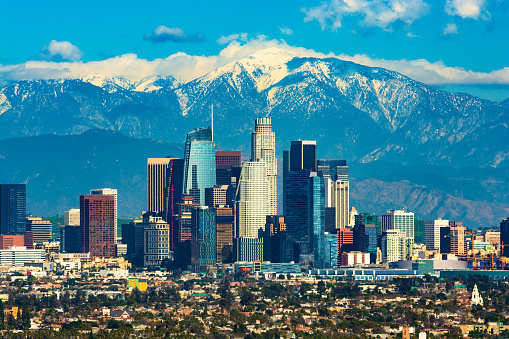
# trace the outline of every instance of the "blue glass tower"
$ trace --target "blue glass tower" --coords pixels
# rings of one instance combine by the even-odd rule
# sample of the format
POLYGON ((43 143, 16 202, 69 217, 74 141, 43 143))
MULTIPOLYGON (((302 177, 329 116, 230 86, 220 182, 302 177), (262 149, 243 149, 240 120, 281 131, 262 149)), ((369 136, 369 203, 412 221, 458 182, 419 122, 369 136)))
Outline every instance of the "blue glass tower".
POLYGON ((313 171, 309 180, 308 203, 308 225, 310 248, 314 256, 314 268, 325 268, 325 262, 324 236, 325 230, 325 191, 323 178, 318 176, 313 171))
POLYGON ((191 242, 192 254, 191 262, 195 265, 201 266, 216 265, 217 247, 216 224, 216 212, 214 209, 210 209, 206 206, 200 206, 195 208, 194 208, 192 216, 192 238, 191 242))
POLYGON ((337 248, 337 234, 335 233, 325 233, 324 237, 325 249, 325 268, 336 268, 338 264, 337 260, 338 252, 337 254, 338 249, 337 248))
POLYGON ((212 127, 198 128, 187 134, 186 145, 185 143, 184 165, 183 188, 183 193, 193 196, 195 202, 205 206, 205 188, 213 187, 216 183, 216 174, 215 145, 212 139, 212 127))

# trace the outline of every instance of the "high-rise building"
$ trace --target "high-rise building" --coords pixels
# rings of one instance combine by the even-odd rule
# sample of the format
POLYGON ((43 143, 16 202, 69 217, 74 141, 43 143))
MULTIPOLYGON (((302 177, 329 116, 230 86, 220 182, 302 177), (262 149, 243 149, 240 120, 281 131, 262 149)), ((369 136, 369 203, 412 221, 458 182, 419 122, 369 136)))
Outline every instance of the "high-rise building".
POLYGON ((332 183, 332 195, 331 193, 333 207, 335 208, 336 216, 336 228, 342 228, 350 226, 349 198, 349 181, 344 181, 338 180, 333 182, 332 183))
POLYGON ((165 205, 165 198, 167 179, 167 170, 172 158, 168 157, 166 158, 147 158, 147 211, 151 211, 155 212, 164 211, 165 205))
POLYGON ((238 189, 238 237, 253 238, 258 238, 260 230, 263 231, 268 213, 269 200, 268 189, 268 185, 267 168, 265 162, 244 162, 242 168, 242 172, 238 189))
POLYGON ((317 150, 316 141, 297 140, 291 142, 290 157, 290 171, 306 171, 317 172, 317 150))
POLYGON ((70 209, 66 211, 64 211, 64 225, 67 226, 79 226, 80 218, 80 210, 78 209, 70 209))
POLYGON ((192 225, 191 256, 191 264, 198 266, 208 266, 215 265, 217 261, 217 247, 216 214, 216 210, 208 207, 209 206, 198 206, 193 209, 192 220, 192 225))
POLYGON ((357 251, 370 254, 370 262, 376 262, 377 244, 378 246, 376 224, 360 224, 353 227, 354 246, 354 250, 357 251))
POLYGON ((503 256, 505 257, 509 257, 509 218, 505 218, 507 219, 503 219, 500 223, 500 238, 503 256))
POLYGON ((20 247, 13 247, 6 249, 0 250, 0 266, 24 266, 27 264, 36 262, 37 263, 45 261, 46 257, 46 253, 44 249, 28 249, 22 246, 20 247))
POLYGON ((264 261, 269 261, 275 263, 283 263, 288 262, 287 254, 288 256, 286 225, 284 216, 276 215, 268 215, 266 218, 266 222, 263 243, 264 247, 263 251, 264 261))
POLYGON ((459 255, 465 255, 465 235, 466 227, 464 227, 462 222, 449 221, 450 250, 452 254, 459 255))
POLYGON ((341 229, 337 229, 337 245, 338 261, 340 258, 341 253, 345 252, 349 252, 353 250, 354 248, 354 241, 353 230, 350 228, 339 228, 341 229))
MULTIPOLYGON (((441 228, 449 228, 449 220, 443 220, 439 218, 438 220, 424 220, 425 232, 425 240, 426 250, 431 251, 436 251, 441 250, 441 243, 440 245, 441 238, 440 233, 441 235, 441 228)), ((448 235, 449 230, 447 230, 448 235)), ((444 252, 447 253, 449 252, 444 252)))
POLYGON ((223 207, 228 204, 227 201, 227 197, 228 185, 224 185, 220 186, 216 185, 214 186, 209 188, 205 188, 205 205, 209 207, 214 207, 223 206, 223 207))
POLYGON ((173 233, 174 231, 173 240, 170 244, 170 246, 173 242, 173 247, 171 247, 171 251, 175 247, 177 243, 181 243, 191 241, 192 223, 192 212, 195 207, 200 205, 199 203, 195 203, 193 197, 189 195, 183 195, 181 203, 177 204, 176 209, 176 213, 174 216, 175 219, 173 233))
POLYGON ((91 257, 115 257, 115 238, 114 234, 115 230, 115 195, 80 195, 80 235, 81 239, 80 244, 82 253, 90 253, 91 257))
POLYGON ((382 258, 382 262, 385 263, 393 262, 406 259, 406 238, 405 234, 402 230, 398 229, 387 229, 382 231, 381 244, 382 258))
POLYGON ((162 217, 161 218, 162 213, 159 214, 155 212, 150 211, 143 214, 142 218, 143 222, 138 226, 143 228, 143 266, 150 269, 159 268, 164 260, 170 258, 170 228, 168 223, 164 221, 162 217))
POLYGON ((117 211, 118 202, 117 204, 118 198, 117 193, 117 189, 105 188, 100 188, 102 189, 98 189, 90 190, 90 195, 109 195, 114 196, 114 243, 118 242, 117 241, 117 228, 118 216, 117 211))
POLYGON ((216 233, 217 251, 216 249, 217 257, 217 263, 228 262, 232 262, 233 260, 232 255, 233 257, 233 240, 235 229, 235 217, 233 208, 216 208, 216 233))
POLYGON ((229 165, 232 167, 241 167, 241 151, 216 151, 216 166, 223 165, 229 165))
POLYGON ((267 168, 268 188, 269 205, 268 206, 268 215, 277 215, 277 162, 275 154, 275 134, 272 130, 271 122, 271 118, 263 117, 255 119, 255 128, 251 138, 251 162, 265 162, 267 168))
POLYGON ((315 173, 307 171, 290 171, 288 174, 285 188, 286 194, 286 214, 285 218, 287 231, 288 235, 291 240, 298 239, 309 241, 309 233, 308 226, 309 218, 308 213, 309 187, 310 177, 315 173))
POLYGON ((77 226, 71 225, 67 225, 60 228, 60 251, 66 253, 80 253, 81 250, 80 245, 80 231, 79 220, 77 226))
POLYGON ((411 256, 413 252, 414 234, 414 212, 407 212, 404 210, 390 210, 381 215, 382 221, 382 232, 388 230, 392 230, 396 229, 401 231, 404 236, 406 237, 405 242, 405 247, 406 253, 403 258, 407 258, 411 256))
MULTIPOLYGON (((175 228, 174 221, 173 217, 176 206, 176 204, 181 202, 182 194, 183 173, 184 169, 184 160, 180 159, 172 158, 169 163, 166 173, 166 181, 164 199, 164 211, 163 220, 169 223, 170 227, 170 232, 173 236, 173 229, 175 228)), ((173 238, 171 238, 170 248, 173 249, 173 238)))
POLYGON ((349 181, 349 172, 348 167, 346 164, 346 160, 334 159, 317 159, 317 170, 320 176, 331 179, 333 181, 341 180, 344 181, 349 181))
POLYGON ((25 233, 26 221, 26 184, 0 184, 0 234, 5 235, 21 235, 25 233))
POLYGON ((332 233, 336 234, 336 212, 334 207, 325 207, 325 213, 324 226, 325 232, 332 233))
POLYGON ((185 145, 184 164, 183 187, 183 193, 193 196, 195 202, 205 206, 205 188, 211 187, 216 184, 216 170, 215 147, 212 137, 212 127, 200 128, 188 133, 185 145))
POLYGON ((286 215, 286 183, 288 174, 290 170, 290 151, 288 150, 283 150, 283 201, 283 214, 286 215))
POLYGON ((338 265, 338 248, 337 250, 338 243, 337 234, 333 233, 325 232, 324 237, 324 242, 325 264, 325 268, 336 268, 338 265))
MULTIPOLYGON (((232 181, 232 166, 229 164, 216 164, 216 185, 231 185, 232 181)), ((216 158, 217 156, 217 151, 216 153, 216 158)))
POLYGON ((325 223, 325 191, 323 178, 318 176, 314 171, 309 179, 308 202, 308 225, 310 248, 314 256, 314 268, 325 268, 325 260, 324 235, 325 231, 324 227, 325 223))
POLYGON ((43 220, 39 217, 26 217, 26 230, 33 232, 33 239, 34 243, 38 244, 42 244, 42 243, 51 241, 52 235, 52 223, 48 220, 43 220))

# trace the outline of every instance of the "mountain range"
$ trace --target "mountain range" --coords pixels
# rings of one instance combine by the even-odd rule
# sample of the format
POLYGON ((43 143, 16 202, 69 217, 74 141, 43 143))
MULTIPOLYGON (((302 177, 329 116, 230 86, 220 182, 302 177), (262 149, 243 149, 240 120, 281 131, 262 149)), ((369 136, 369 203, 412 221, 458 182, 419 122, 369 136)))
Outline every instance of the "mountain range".
MULTIPOLYGON (((497 103, 466 94, 444 92, 389 70, 369 67, 333 58, 313 58, 276 48, 270 48, 224 66, 204 76, 186 83, 170 77, 154 77, 137 81, 93 75, 77 79, 25 80, 13 83, 0 90, 0 165, 2 182, 23 181, 30 185, 33 179, 17 177, 10 172, 15 164, 4 165, 8 151, 24 152, 46 134, 91 139, 87 131, 109 130, 117 138, 125 137, 134 144, 138 141, 146 146, 158 140, 180 148, 187 133, 195 128, 210 125, 211 106, 214 105, 214 128, 216 145, 222 149, 240 149, 248 159, 250 147, 250 134, 257 116, 270 116, 276 134, 278 158, 293 139, 317 140, 319 157, 348 159, 352 177, 359 186, 351 189, 353 202, 359 203, 358 210, 406 207, 427 218, 463 216, 474 226, 488 226, 509 215, 509 204, 507 176, 509 165, 509 100, 497 103), (386 198, 384 203, 370 204, 368 194, 378 197, 392 187, 382 183, 398 183, 403 192, 412 187, 431 194, 419 204, 408 201, 386 198), (465 212, 455 212, 453 203, 443 198, 444 208, 431 208, 436 191, 465 202, 465 212), (491 217, 479 212, 488 210, 485 204, 493 207, 491 217), (488 219, 475 218, 476 213, 488 219)), ((40 150, 39 165, 48 162, 54 149, 40 150)), ((35 208, 36 213, 63 212, 55 207, 35 208)), ((143 209, 133 197, 127 205, 143 209)), ((89 177, 91 172, 83 169, 82 174, 89 177)), ((153 157, 149 149, 145 157, 153 157)), ((136 166, 128 162, 127 167, 136 166)), ((68 208, 61 204, 57 208, 68 208)), ((39 191, 40 183, 34 189, 39 191)))

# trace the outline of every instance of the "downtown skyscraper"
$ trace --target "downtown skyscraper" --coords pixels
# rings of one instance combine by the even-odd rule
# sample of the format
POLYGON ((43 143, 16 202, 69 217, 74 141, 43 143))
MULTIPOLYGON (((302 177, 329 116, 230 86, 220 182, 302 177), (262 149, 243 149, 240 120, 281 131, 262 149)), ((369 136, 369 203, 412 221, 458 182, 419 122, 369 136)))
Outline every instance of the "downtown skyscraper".
POLYGON ((213 187, 216 183, 216 174, 215 145, 212 138, 212 127, 200 128, 188 133, 185 145, 184 161, 183 194, 188 194, 194 197, 194 202, 205 206, 205 188, 213 187))
POLYGON ((263 117, 255 119, 255 128, 251 138, 251 161, 256 162, 265 162, 267 167, 268 189, 269 202, 267 215, 277 215, 277 162, 275 154, 275 134, 272 130, 271 122, 271 118, 263 117))

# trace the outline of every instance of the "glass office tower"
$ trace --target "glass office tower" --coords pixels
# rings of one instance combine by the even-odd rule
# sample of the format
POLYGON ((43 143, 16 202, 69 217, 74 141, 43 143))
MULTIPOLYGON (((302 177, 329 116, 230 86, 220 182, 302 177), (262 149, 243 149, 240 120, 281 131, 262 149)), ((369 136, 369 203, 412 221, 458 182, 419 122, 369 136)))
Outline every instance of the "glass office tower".
POLYGON ((309 179, 308 204, 308 224, 310 247, 314 256, 314 268, 324 268, 325 266, 324 239, 325 203, 324 182, 322 177, 316 176, 316 173, 312 173, 309 179))
POLYGON ((26 229, 26 184, 0 184, 0 234, 5 235, 17 234, 20 235, 25 233, 26 229))
POLYGON ((200 128, 188 133, 185 146, 184 163, 183 193, 193 196, 195 202, 205 206, 205 188, 213 187, 216 183, 216 172, 215 145, 212 140, 212 127, 200 128))

